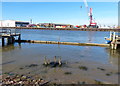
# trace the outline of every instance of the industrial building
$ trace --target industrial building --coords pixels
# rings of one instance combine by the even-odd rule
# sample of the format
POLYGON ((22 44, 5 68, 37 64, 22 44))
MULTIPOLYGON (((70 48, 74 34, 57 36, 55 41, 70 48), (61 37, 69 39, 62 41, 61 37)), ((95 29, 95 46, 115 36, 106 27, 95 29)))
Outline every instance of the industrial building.
POLYGON ((10 20, 0 20, 0 27, 26 27, 26 25, 29 25, 29 22, 22 21, 10 20))
POLYGON ((68 24, 61 24, 49 23, 41 23, 37 24, 40 25, 42 27, 46 27, 59 28, 73 28, 75 26, 68 24))

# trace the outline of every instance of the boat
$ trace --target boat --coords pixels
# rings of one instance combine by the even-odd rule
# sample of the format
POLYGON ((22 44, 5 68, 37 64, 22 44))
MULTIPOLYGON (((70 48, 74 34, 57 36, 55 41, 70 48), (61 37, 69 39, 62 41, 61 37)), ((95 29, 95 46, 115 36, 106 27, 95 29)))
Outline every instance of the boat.
POLYGON ((106 41, 107 44, 110 44, 112 41, 111 42, 110 38, 106 37, 104 37, 106 41))

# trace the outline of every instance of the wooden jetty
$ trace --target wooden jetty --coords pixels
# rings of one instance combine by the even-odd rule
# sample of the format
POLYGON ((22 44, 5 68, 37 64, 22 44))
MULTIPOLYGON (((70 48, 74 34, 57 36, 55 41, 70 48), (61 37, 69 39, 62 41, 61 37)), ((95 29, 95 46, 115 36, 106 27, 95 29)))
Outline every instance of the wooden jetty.
POLYGON ((119 46, 120 48, 120 32, 110 32, 110 38, 111 44, 110 42, 111 49, 118 49, 119 46))
POLYGON ((35 29, 48 30, 65 30, 78 31, 116 31, 114 32, 120 31, 120 28, 113 28, 115 29, 111 28, 107 29, 109 28, 50 28, 46 27, 46 28, 32 27, 0 27, 0 28, 7 29, 35 29))
POLYGON ((0 29, 0 37, 2 40, 2 46, 5 46, 5 39, 7 39, 7 45, 12 44, 15 42, 15 37, 18 36, 18 40, 20 43, 21 38, 21 34, 20 33, 16 33, 14 30, 14 32, 10 29, 0 29))

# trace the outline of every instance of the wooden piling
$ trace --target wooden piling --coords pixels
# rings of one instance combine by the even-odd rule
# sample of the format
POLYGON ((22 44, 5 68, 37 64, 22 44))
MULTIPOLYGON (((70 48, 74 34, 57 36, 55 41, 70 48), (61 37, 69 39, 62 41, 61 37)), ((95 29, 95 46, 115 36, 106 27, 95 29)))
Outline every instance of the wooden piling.
POLYGON ((15 40, 14 36, 11 37, 12 40, 12 44, 14 44, 15 40))
POLYGON ((111 41, 112 41, 110 45, 111 47, 111 49, 115 50, 119 47, 117 46, 120 45, 120 37, 118 35, 117 36, 115 32, 112 33, 114 34, 110 33, 110 37, 111 41))
POLYGON ((10 43, 10 37, 7 37, 7 45, 11 44, 10 43))
POLYGON ((14 43, 12 41, 12 37, 11 36, 7 38, 7 43, 8 45, 14 43))
MULTIPOLYGON (((14 36, 18 36, 19 35, 2 35, 2 46, 5 46, 5 38, 8 40, 6 41, 7 43, 6 42, 7 45, 12 44, 14 44, 15 40, 14 36)), ((20 35, 19 36, 18 38, 19 40, 20 43, 21 37, 20 36, 22 35, 20 35)))
POLYGON ((110 41, 114 40, 113 39, 113 32, 110 31, 110 41))
POLYGON ((5 44, 5 41, 3 37, 2 38, 2 46, 6 45, 5 44))
POLYGON ((4 44, 10 45, 8 44, 13 44, 15 42, 15 38, 13 37, 18 36, 18 39, 20 42, 21 38, 21 34, 20 33, 12 32, 11 33, 11 29, 6 29, 6 32, 0 32, 4 34, 0 34, 0 37, 2 37, 2 46, 6 45, 4 44), (7 39, 7 43, 4 42, 6 42, 5 39, 7 39), (8 31, 7 32, 7 30, 8 30, 8 31), (10 31, 10 32, 9 33, 9 31, 10 31))
POLYGON ((18 41, 20 44, 21 40, 21 34, 19 34, 18 37, 18 41))

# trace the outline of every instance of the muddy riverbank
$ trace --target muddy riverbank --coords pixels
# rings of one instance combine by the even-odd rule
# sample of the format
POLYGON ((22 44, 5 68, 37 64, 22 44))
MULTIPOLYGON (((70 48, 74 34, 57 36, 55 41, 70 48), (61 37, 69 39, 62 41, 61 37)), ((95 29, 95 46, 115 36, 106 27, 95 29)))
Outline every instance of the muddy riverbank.
POLYGON ((107 48, 102 47, 80 46, 61 45, 47 44, 36 44, 22 43, 21 45, 17 44, 8 46, 2 48, 2 59, 3 75, 6 74, 16 74, 29 76, 32 78, 42 78, 42 79, 47 81, 51 81, 51 83, 64 84, 82 84, 80 83, 87 84, 94 84, 98 83, 111 84, 117 84, 118 82, 118 74, 119 76, 118 67, 118 59, 119 55, 117 52, 119 51, 113 52, 107 48), (66 63, 66 65, 62 67, 54 67, 56 68, 47 67, 43 66, 45 56, 47 56, 45 57, 51 61, 54 61, 54 56, 58 57, 57 58, 61 57, 61 60, 66 63), (98 51, 100 52, 95 52, 98 51))

